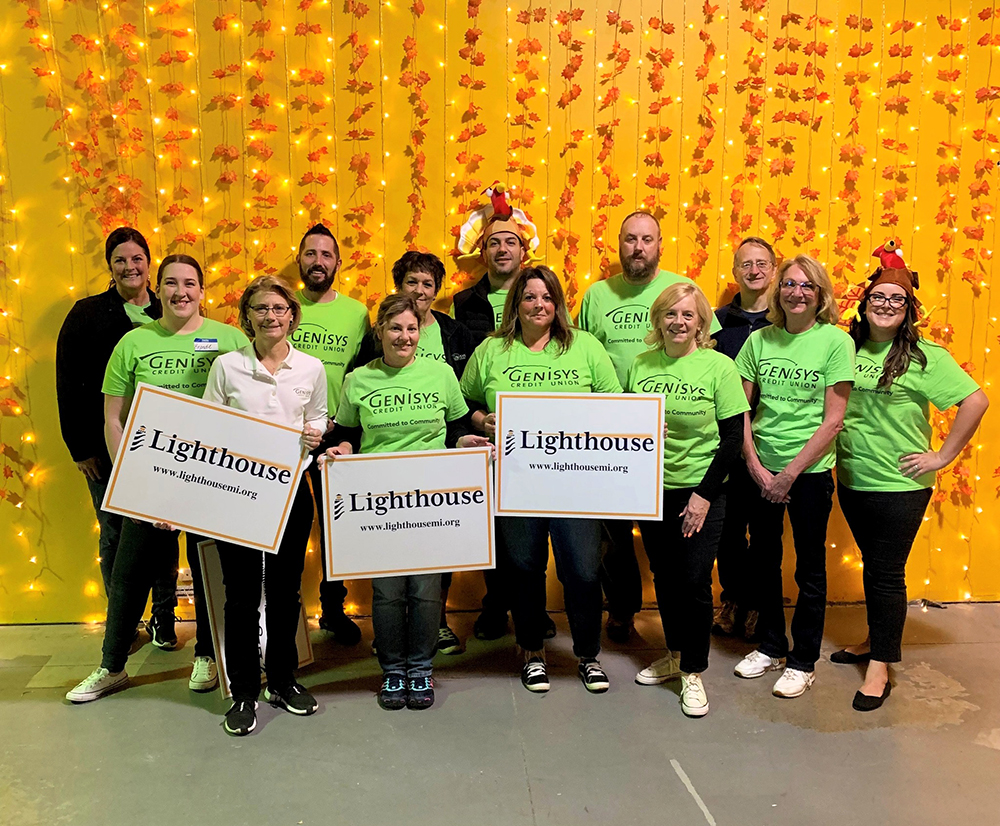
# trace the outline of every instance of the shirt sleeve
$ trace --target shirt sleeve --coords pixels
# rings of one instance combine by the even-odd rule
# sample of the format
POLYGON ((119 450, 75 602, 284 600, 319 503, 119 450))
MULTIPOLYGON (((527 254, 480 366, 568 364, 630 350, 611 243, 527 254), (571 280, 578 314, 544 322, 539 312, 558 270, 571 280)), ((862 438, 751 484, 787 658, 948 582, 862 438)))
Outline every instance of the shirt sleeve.
POLYGON ((304 408, 304 418, 305 424, 322 432, 326 430, 328 418, 327 413, 327 385, 325 371, 321 363, 316 363, 313 378, 311 392, 304 408))
POLYGON ((849 336, 838 328, 835 328, 837 335, 831 347, 825 372, 826 387, 829 387, 839 382, 848 381, 853 383, 855 375, 855 345, 849 336))
POLYGON ((489 338, 475 349, 464 371, 460 386, 461 394, 468 400, 482 404, 486 404, 484 384, 482 374, 484 348, 489 340, 489 338))
POLYGON ((911 360, 907 373, 924 371, 926 384, 924 396, 939 410, 944 411, 959 403, 980 388, 977 382, 967 374, 945 348, 926 348, 925 352, 928 356, 928 363, 926 368, 911 360))
POLYGON ((635 378, 638 356, 637 356, 630 365, 628 369, 625 384, 624 391, 632 393, 636 392, 634 388, 635 386, 635 378))
POLYGON ((469 409, 467 404, 462 394, 459 383, 453 371, 450 367, 445 366, 444 373, 444 379, 446 387, 446 408, 445 415, 446 423, 460 419, 468 413, 469 409))
POLYGON ((588 357, 591 367, 592 387, 595 392, 602 393, 622 393, 622 388, 610 357, 604 348, 595 339, 590 338, 586 345, 589 349, 588 357))
POLYGON ((726 357, 721 357, 719 361, 719 365, 715 391, 716 420, 720 421, 741 414, 750 410, 749 404, 742 386, 741 378, 734 363, 726 357))
POLYGON ((202 397, 205 401, 222 405, 228 406, 228 397, 225 391, 225 377, 222 357, 216 359, 213 363, 208 376, 204 393, 202 397))
POLYGON ((757 333, 751 333, 735 359, 735 366, 741 378, 758 384, 758 369, 759 347, 761 339, 757 333))
POLYGON ((588 332, 592 332, 589 321, 591 300, 590 299, 591 293, 589 288, 585 293, 581 301, 580 306, 576 320, 576 324, 580 329, 588 332))
POLYGON ((102 387, 102 394, 118 397, 130 397, 135 395, 135 378, 129 355, 128 333, 116 345, 108 362, 102 387))
POLYGON ((351 393, 353 382, 353 374, 348 374, 344 382, 339 405, 336 416, 336 422, 347 427, 356 427, 360 426, 360 413, 357 405, 351 401, 351 393))

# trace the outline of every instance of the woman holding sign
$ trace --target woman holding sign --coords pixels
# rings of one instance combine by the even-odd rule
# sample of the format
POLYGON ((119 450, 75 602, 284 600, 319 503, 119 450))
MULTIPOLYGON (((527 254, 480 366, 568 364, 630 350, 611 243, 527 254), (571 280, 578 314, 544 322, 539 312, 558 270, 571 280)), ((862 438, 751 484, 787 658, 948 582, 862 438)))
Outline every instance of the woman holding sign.
POLYGON ((863 557, 863 580, 870 638, 831 655, 831 661, 844 664, 868 662, 866 676, 852 703, 857 711, 871 711, 881 707, 891 690, 888 667, 901 660, 901 643, 906 613, 905 565, 932 493, 936 472, 948 466, 961 453, 977 429, 989 404, 984 392, 943 347, 923 340, 917 329, 916 274, 902 266, 875 270, 861 301, 858 318, 851 322, 850 333, 857 347, 855 387, 847 407, 844 430, 838 438, 838 500, 863 557), (957 405, 958 411, 949 433, 938 450, 931 450, 930 404, 943 411, 957 405))
MULTIPOLYGON (((383 355, 347 374, 332 436, 336 446, 327 450, 327 459, 354 453, 387 453, 442 449, 449 446, 478 447, 490 445, 486 438, 466 433, 468 410, 453 370, 445 362, 417 356, 421 333, 419 304, 412 295, 398 294, 386 297, 380 305, 373 331, 383 355), (394 402, 384 403, 389 394, 394 402), (410 392, 401 395, 401 386, 410 392)), ((377 699, 385 710, 430 708, 434 701, 432 661, 437 650, 441 603, 441 574, 416 575, 373 578, 372 619, 377 653, 384 679, 377 699)))
MULTIPOLYGON (((296 490, 277 554, 265 553, 221 540, 217 543, 226 591, 225 618, 225 661, 233 702, 225 717, 224 728, 230 735, 245 736, 255 729, 257 701, 260 690, 259 625, 262 582, 266 600, 265 701, 298 716, 312 715, 319 705, 310 693, 293 678, 298 661, 296 638, 301 612, 299 592, 306 551, 314 517, 313 502, 304 474, 292 482, 296 490)), ((239 324, 253 342, 214 361, 203 398, 302 431, 303 449, 307 452, 318 447, 327 422, 327 384, 322 361, 293 348, 288 338, 301 322, 301 305, 293 292, 278 278, 267 276, 253 280, 243 293, 239 306, 239 324)))
POLYGON ((668 650, 667 655, 636 674, 636 683, 655 686, 680 675, 682 712, 692 718, 707 715, 710 706, 700 675, 707 669, 713 618, 712 572, 723 526, 726 502, 722 486, 741 451, 745 413, 750 408, 734 363, 716 350, 711 335, 712 309, 702 291, 692 283, 672 284, 654 301, 650 310, 651 331, 644 339, 653 349, 636 357, 628 373, 627 390, 637 393, 663 393, 666 399, 663 468, 663 521, 639 521, 639 527, 654 576, 654 585, 668 650))
POLYGON ((741 660, 734 672, 742 678, 758 678, 787 664, 772 690, 777 697, 799 697, 812 686, 824 628, 826 593, 826 530, 832 506, 835 439, 841 428, 854 377, 854 345, 847 333, 836 326, 838 315, 831 280, 820 262, 801 254, 780 264, 768 300, 770 326, 753 332, 735 360, 749 400, 759 399, 752 425, 744 434, 744 453, 750 475, 760 490, 762 499, 750 513, 752 588, 759 602, 758 633, 761 645, 741 660), (790 653, 785 631, 781 565, 783 549, 782 538, 786 507, 792 527, 796 556, 795 578, 799 589, 791 630, 794 645, 790 653))
MULTIPOLYGON (((181 253, 165 257, 158 268, 157 295, 162 305, 162 318, 134 329, 123 336, 113 350, 104 377, 105 438, 110 455, 116 458, 137 384, 141 382, 199 398, 203 395, 210 367, 217 356, 245 345, 246 337, 234 328, 202 316, 200 306, 204 298, 204 278, 198 261, 181 253)), ((112 572, 101 666, 66 695, 71 702, 89 702, 124 686, 128 680, 124 667, 156 572, 164 560, 178 560, 178 532, 169 525, 125 518, 112 572)), ((197 566, 195 544, 189 534, 189 561, 195 581, 195 601, 197 632, 194 667, 189 685, 196 690, 209 690, 217 684, 217 674, 197 566)))
MULTIPOLYGON (((473 425, 494 438, 497 392, 621 393, 621 388, 609 356, 594 336, 572 327, 561 284, 553 271, 543 266, 523 269, 510 288, 500 328, 477 347, 462 379, 462 392, 477 407, 472 416, 473 425), (547 372, 561 376, 558 385, 534 378, 547 372)), ((609 689, 609 679, 599 662, 602 609, 602 591, 599 577, 601 524, 597 519, 498 517, 507 559, 498 558, 498 563, 509 566, 516 639, 525 656, 521 683, 531 692, 546 692, 550 687, 544 652, 546 587, 545 580, 550 535, 566 603, 580 679, 589 691, 601 694, 609 689)))

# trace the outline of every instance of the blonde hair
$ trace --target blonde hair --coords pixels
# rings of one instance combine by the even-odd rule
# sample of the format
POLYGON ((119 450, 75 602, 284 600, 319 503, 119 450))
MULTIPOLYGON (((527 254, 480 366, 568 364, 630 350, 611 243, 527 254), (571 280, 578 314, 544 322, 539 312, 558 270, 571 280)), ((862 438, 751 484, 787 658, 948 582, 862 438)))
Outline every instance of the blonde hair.
POLYGON ((415 300, 410 294, 396 293, 387 296, 383 299, 377 312, 376 320, 373 326, 372 333, 376 344, 381 350, 381 339, 390 322, 397 316, 406 312, 412 313, 416 318, 419 324, 421 317, 415 300))
POLYGON ((696 344, 699 349, 708 349, 715 346, 715 342, 711 337, 711 326, 714 315, 706 296, 696 284, 687 282, 679 282, 668 287, 657 297, 650 308, 649 317, 651 331, 645 336, 644 341, 654 349, 661 350, 665 347, 661 323, 667 312, 684 298, 693 297, 699 321, 696 337, 696 344))
POLYGON ((252 341, 255 335, 249 316, 251 303, 257 295, 267 292, 274 292, 285 300, 291 311, 291 319, 288 332, 289 335, 297 329, 301 320, 301 305, 296 295, 281 279, 274 276, 262 276, 251 281, 244 291, 239 303, 239 309, 238 322, 240 327, 252 341))
POLYGON ((798 267, 817 289, 816 323, 836 324, 838 320, 838 311, 832 282, 823 265, 809 256, 800 254, 793 258, 784 260, 778 267, 775 279, 770 288, 767 301, 768 311, 767 320, 781 329, 786 329, 786 315, 780 304, 780 286, 791 267, 798 267))

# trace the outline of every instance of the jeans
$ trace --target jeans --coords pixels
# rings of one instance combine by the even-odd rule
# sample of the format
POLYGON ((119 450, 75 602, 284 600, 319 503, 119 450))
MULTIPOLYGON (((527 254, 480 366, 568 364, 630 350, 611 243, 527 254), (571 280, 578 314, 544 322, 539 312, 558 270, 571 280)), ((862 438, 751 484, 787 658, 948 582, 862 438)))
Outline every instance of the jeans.
POLYGON ((344 613, 344 602, 347 596, 347 589, 343 581, 328 581, 326 577, 327 567, 325 544, 324 513, 322 498, 322 483, 321 472, 318 466, 317 458, 331 445, 324 442, 312 453, 313 459, 307 470, 316 507, 316 513, 320 528, 320 556, 323 574, 319 587, 321 613, 322 617, 335 617, 344 613))
MULTIPOLYGON (((113 672, 121 671, 125 666, 134 636, 152 586, 159 572, 167 567, 176 574, 179 554, 178 531, 157 529, 150 522, 137 522, 125 517, 111 575, 112 583, 103 645, 102 666, 113 672)), ((195 656, 215 656, 205 602, 203 581, 195 547, 198 537, 188 534, 189 560, 192 575, 196 618, 196 633, 195 656)))
POLYGON ((667 646, 670 651, 681 653, 681 670, 688 673, 701 673, 707 669, 713 618, 712 571, 725 517, 727 502, 725 494, 720 494, 711 503, 701 531, 688 538, 683 538, 681 512, 687 504, 693 489, 663 490, 663 522, 639 521, 639 527, 653 574, 655 591, 667 646))
POLYGON ((484 569, 482 573, 486 591, 482 600, 482 613, 490 615, 506 617, 511 608, 512 602, 509 563, 499 518, 494 518, 495 560, 496 567, 492 569, 484 569))
MULTIPOLYGON (((105 477, 97 481, 86 479, 91 496, 100 530, 99 543, 100 567, 106 594, 110 600, 113 567, 121 535, 123 516, 101 510, 109 479, 105 477)), ((172 616, 176 607, 177 560, 164 559, 164 564, 155 572, 152 587, 152 612, 154 616, 165 615, 172 616)))
POLYGON ((748 570, 749 546, 747 535, 751 509, 761 500, 760 491, 751 478, 744 462, 740 460, 733 465, 728 479, 723 488, 726 498, 725 517, 717 554, 717 570, 722 591, 720 600, 733 602, 742 608, 753 607, 748 604, 753 601, 748 589, 750 574, 748 570))
POLYGON ((893 663, 901 661, 901 644, 906 615, 907 599, 905 577, 906 562, 932 494, 932 489, 894 492, 873 492, 859 491, 838 485, 838 498, 844 515, 862 555, 863 577, 872 659, 884 663, 893 663))
POLYGON ((505 545, 505 552, 510 578, 513 617, 517 644, 526 651, 542 650, 545 627, 546 569, 548 558, 548 539, 550 534, 558 578, 563 585, 565 604, 573 641, 573 652, 579 658, 596 658, 600 652, 600 637, 602 613, 602 598, 599 574, 601 527, 599 520, 568 518, 501 517, 497 520, 505 545))
POLYGON ((259 637, 261 586, 265 595, 267 641, 264 660, 269 686, 280 691, 293 683, 298 661, 296 638, 301 612, 300 587, 307 546, 312 527, 313 503, 304 477, 299 484, 277 554, 265 553, 224 541, 217 541, 226 592, 225 613, 225 648, 227 672, 234 701, 257 698, 261 684, 259 637))
POLYGON ((788 504, 776 504, 759 497, 751 511, 750 522, 754 591, 758 601, 759 616, 757 630, 761 640, 759 651, 773 658, 787 657, 787 667, 811 673, 819 656, 825 619, 826 597, 826 533, 831 510, 834 484, 831 471, 801 474, 790 487, 788 504), (796 557, 795 578, 799 591, 791 625, 793 648, 789 653, 783 605, 782 568, 784 516, 787 509, 791 523, 796 557))
POLYGON ((603 520, 602 525, 607 544, 600 571, 600 576, 607 602, 610 616, 625 622, 629 621, 642 607, 642 579, 636 555, 633 533, 633 522, 629 520, 603 520))
POLYGON ((405 673, 408 678, 430 677, 432 673, 432 661, 437 649, 438 635, 441 613, 441 574, 425 574, 406 576, 383 577, 372 579, 372 622, 378 659, 383 673, 405 673))

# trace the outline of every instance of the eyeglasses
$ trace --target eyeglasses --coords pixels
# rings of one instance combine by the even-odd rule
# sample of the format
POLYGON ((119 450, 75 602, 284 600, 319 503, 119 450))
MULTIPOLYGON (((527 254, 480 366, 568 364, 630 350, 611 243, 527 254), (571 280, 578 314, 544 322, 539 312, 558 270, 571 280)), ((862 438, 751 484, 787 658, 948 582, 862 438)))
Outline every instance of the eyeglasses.
POLYGON ((254 305, 249 308, 257 318, 265 318, 269 312, 273 312, 275 318, 282 318, 288 313, 291 308, 286 305, 278 305, 274 306, 262 305, 254 305))
POLYGON ((897 294, 889 296, 879 293, 874 293, 868 296, 869 304, 874 307, 880 307, 888 304, 889 308, 900 309, 907 305, 908 299, 907 295, 897 294))
POLYGON ((763 272, 769 270, 772 266, 771 261, 746 261, 739 264, 739 269, 745 272, 749 272, 755 267, 763 272))
POLYGON ((780 285, 781 289, 793 292, 796 288, 800 288, 804 294, 812 294, 816 292, 816 285, 808 281, 797 281, 788 279, 781 282, 780 285))

